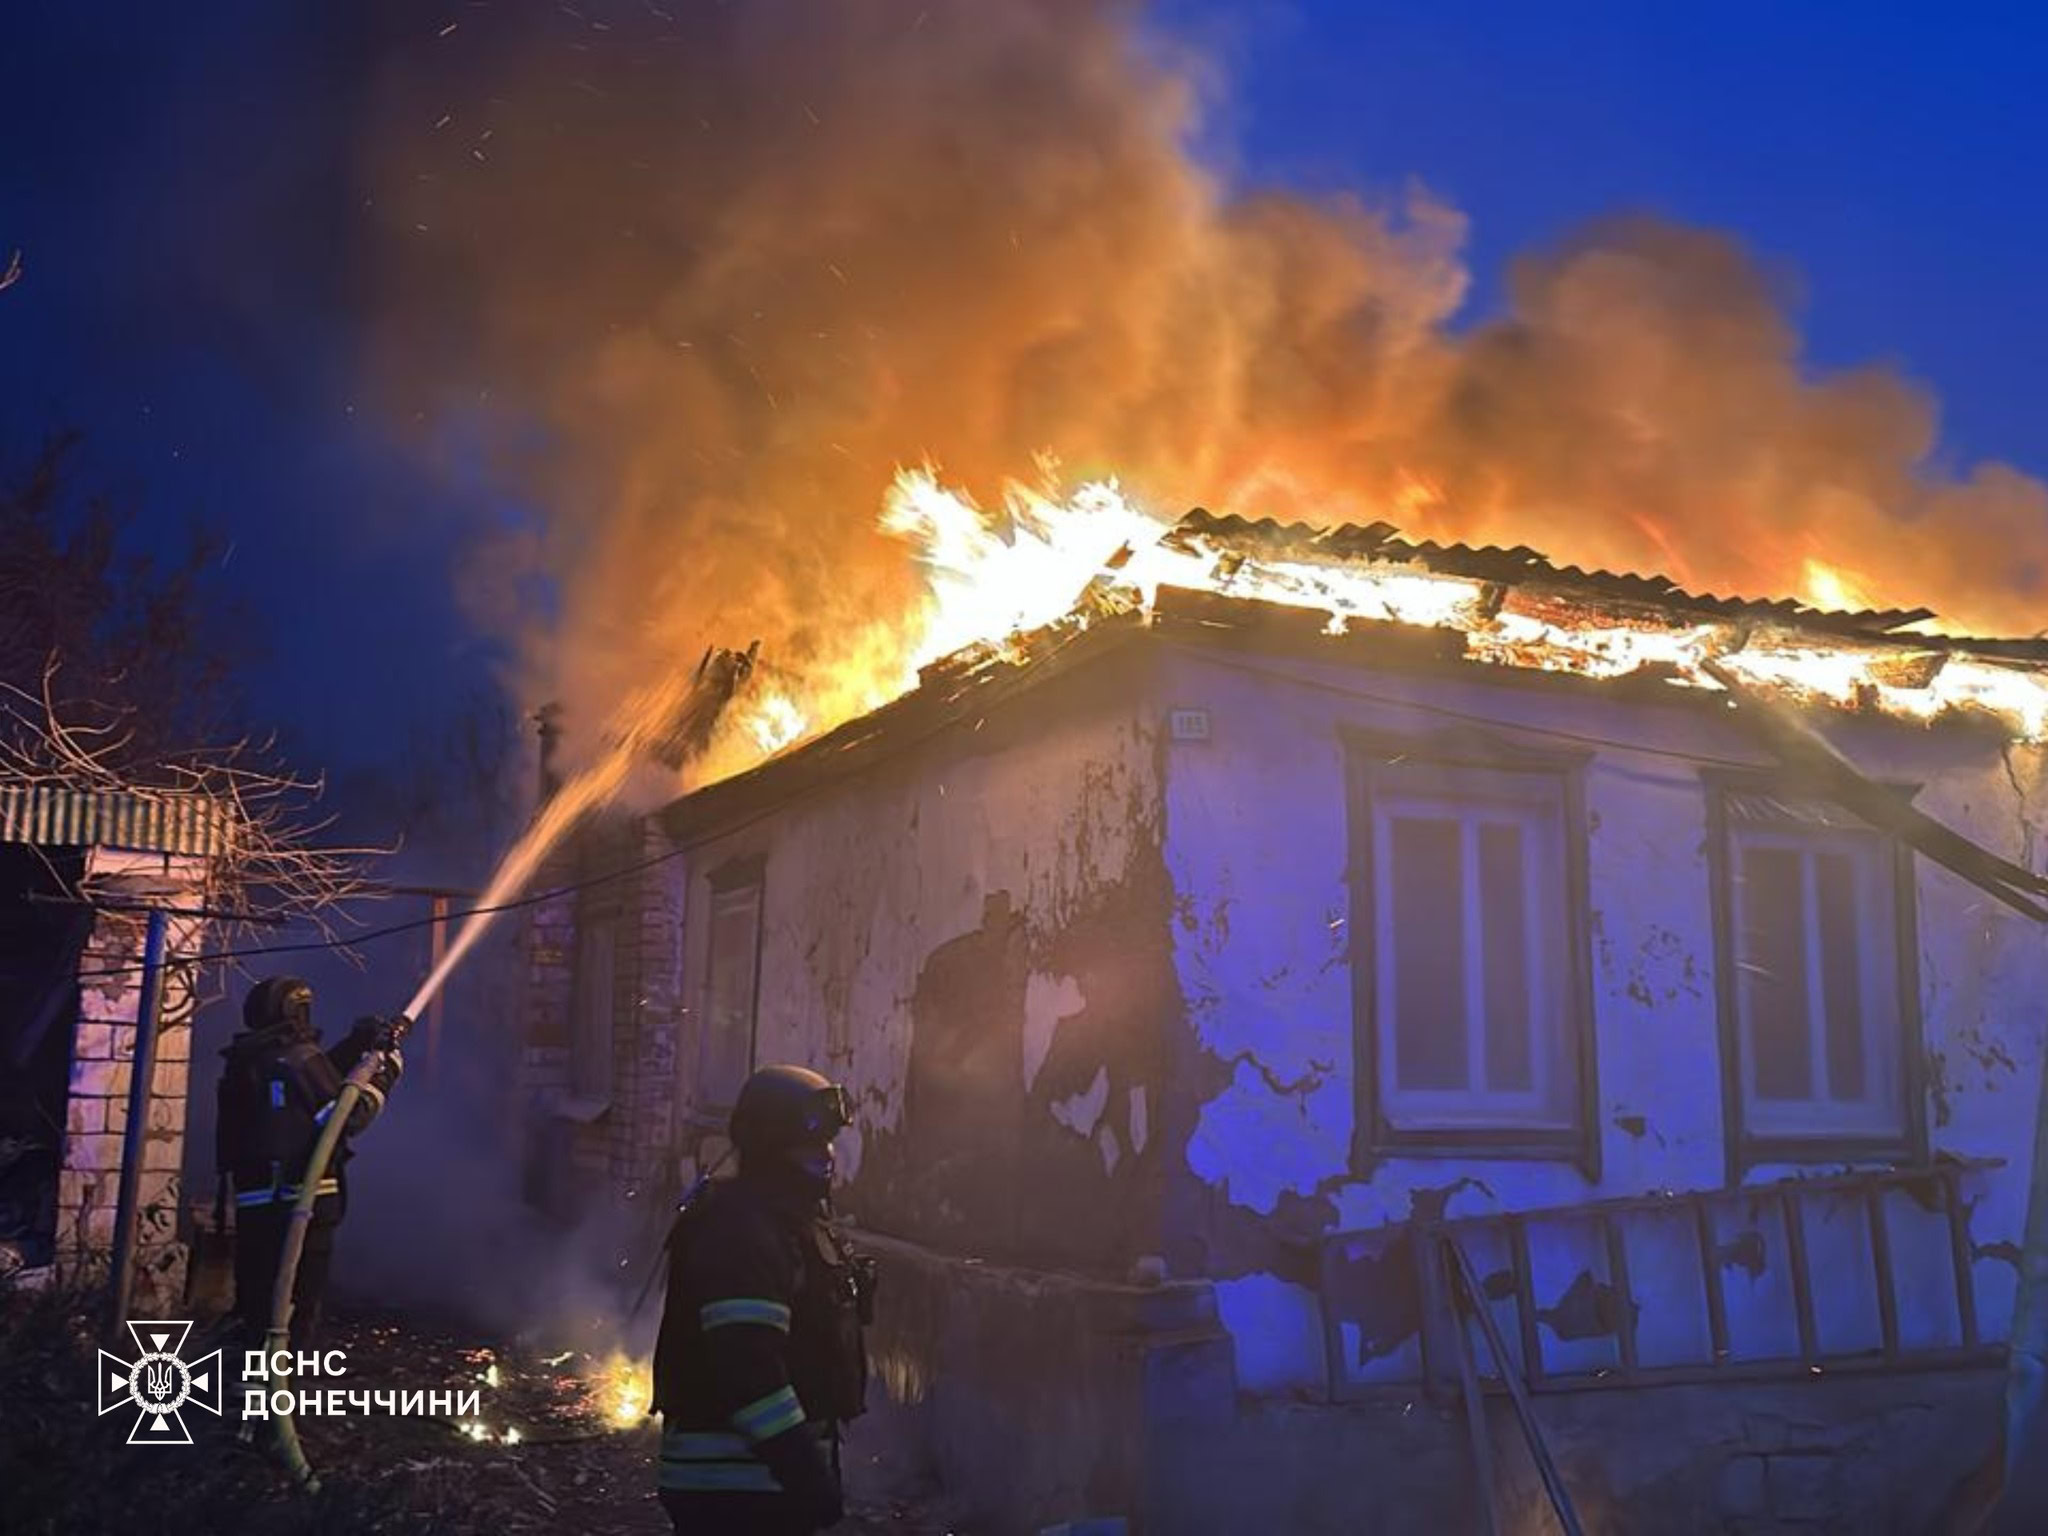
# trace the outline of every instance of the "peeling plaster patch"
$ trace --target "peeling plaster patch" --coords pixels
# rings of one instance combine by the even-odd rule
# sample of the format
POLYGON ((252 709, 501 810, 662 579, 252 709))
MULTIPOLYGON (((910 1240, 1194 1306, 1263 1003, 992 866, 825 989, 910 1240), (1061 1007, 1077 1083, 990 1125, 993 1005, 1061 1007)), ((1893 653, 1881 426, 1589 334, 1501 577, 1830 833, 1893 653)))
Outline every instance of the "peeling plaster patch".
POLYGON ((1376 1359, 1391 1355, 1421 1331, 1422 1303, 1416 1281, 1414 1238, 1406 1228, 1389 1226, 1335 1245, 1324 1291, 1327 1314, 1337 1324, 1346 1354, 1360 1370, 1376 1359))
POLYGON ((1992 1076, 1994 1070, 2012 1074, 2017 1073, 2017 1066, 2010 1054, 1998 1040, 1985 1040, 1980 1028, 1966 1027, 1957 1031, 1957 1037, 1965 1050, 1985 1074, 1985 1089, 1992 1090, 1996 1086, 1992 1076))
POLYGON ((1438 1222, 1446 1219, 1449 1204, 1459 1193, 1468 1188, 1478 1191, 1490 1201, 1498 1201, 1494 1191, 1482 1180, 1468 1176, 1459 1178, 1444 1186, 1415 1188, 1409 1192, 1411 1221, 1438 1222))
POLYGON ((1314 1291, 1259 1272, 1214 1284, 1219 1317, 1235 1341, 1238 1389, 1254 1393, 1322 1392, 1325 1387, 1324 1341, 1320 1309, 1314 1291))
MULTIPOLYGON (((1607 1283, 1595 1280, 1590 1272, 1582 1270, 1554 1307, 1536 1309, 1535 1316, 1537 1321, 1550 1329, 1559 1340, 1565 1342, 1616 1334, 1623 1322, 1623 1306, 1618 1291, 1607 1283)), ((1630 1310, 1640 1313, 1638 1303, 1630 1310)), ((1508 1290, 1512 1294, 1512 1278, 1508 1290)))
POLYGON ((2000 1240, 1989 1243, 1972 1245, 1972 1260, 1988 1260, 2008 1264, 2017 1272, 2021 1272, 2024 1255, 2019 1246, 2009 1240, 2000 1240))
POLYGON ((1623 993, 1642 1008, 1653 1008, 1660 1002, 1676 1002, 1682 995, 1697 999, 1702 996, 1698 966, 1695 958, 1688 950, 1683 936, 1675 930, 1652 924, 1639 945, 1630 966, 1623 993))
POLYGON ((1951 1122, 1953 1115, 1951 1096, 1954 1090, 1948 1080, 1946 1056, 1941 1051, 1929 1050, 1926 1054, 1927 1091, 1933 1103, 1936 1129, 1946 1128, 1951 1122))
POLYGON ((1618 1104, 1611 1124, 1639 1142, 1647 1136, 1653 1138, 1659 1148, 1669 1147, 1669 1142, 1662 1130, 1652 1123, 1645 1114, 1633 1112, 1622 1112, 1618 1104))
POLYGON ((1130 1088, 1127 1125, 1134 1156, 1142 1156, 1148 1139, 1148 1112, 1146 1088, 1142 1084, 1130 1088))
POLYGON ((1121 1148, 1113 1128, 1107 1124, 1102 1124, 1097 1129, 1095 1139, 1103 1158, 1105 1174, 1113 1174, 1121 1155, 1121 1148))
POLYGON ((1248 1065, 1257 1071, 1267 1086, 1273 1093, 1284 1096, 1304 1096, 1314 1091, 1322 1085, 1324 1078, 1334 1070, 1333 1062, 1311 1059, 1308 1063, 1309 1071, 1299 1079, 1292 1081, 1283 1081, 1250 1051, 1242 1051, 1232 1058, 1231 1065, 1235 1068, 1248 1065))
POLYGON ((1078 1135, 1087 1137, 1093 1134, 1107 1104, 1109 1089, 1107 1065, 1099 1068, 1088 1089, 1067 1099, 1053 1103, 1050 1108, 1054 1119, 1078 1135))
POLYGON ((1053 976, 1033 972, 1026 978, 1023 1035, 1023 1080, 1025 1091, 1029 1094, 1049 1053, 1060 1022, 1082 1013, 1087 1005, 1077 979, 1069 975, 1053 976))
POLYGON ((857 1123, 845 1129, 834 1143, 834 1154, 837 1166, 837 1176, 844 1181, 850 1182, 858 1177, 863 1151, 863 1136, 857 1123))
POLYGON ((1208 1184, 1225 1190, 1232 1204, 1271 1216, 1284 1192, 1309 1195, 1325 1177, 1344 1168, 1351 1128, 1351 1096, 1348 1082, 1333 1078, 1314 1085, 1299 1085, 1286 1097, 1281 1096, 1263 1073, 1248 1060, 1238 1059, 1229 1085, 1203 1106, 1185 1153, 1190 1171, 1208 1184))
POLYGON ((1725 1268, 1739 1268, 1748 1274, 1752 1282, 1760 1280, 1766 1269, 1767 1257, 1766 1243, 1762 1233, 1755 1229, 1746 1229, 1716 1248, 1715 1259, 1725 1268))

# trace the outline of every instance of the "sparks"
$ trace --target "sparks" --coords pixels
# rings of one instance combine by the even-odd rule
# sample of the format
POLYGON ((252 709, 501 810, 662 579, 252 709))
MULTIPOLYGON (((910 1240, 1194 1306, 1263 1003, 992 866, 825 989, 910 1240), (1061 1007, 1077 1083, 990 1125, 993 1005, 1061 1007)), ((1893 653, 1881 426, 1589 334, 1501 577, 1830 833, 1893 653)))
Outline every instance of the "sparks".
POLYGON ((611 1426, 618 1429, 631 1429, 647 1416, 650 1401, 647 1385, 650 1369, 649 1362, 635 1360, 616 1349, 594 1366, 585 1379, 594 1406, 611 1426))

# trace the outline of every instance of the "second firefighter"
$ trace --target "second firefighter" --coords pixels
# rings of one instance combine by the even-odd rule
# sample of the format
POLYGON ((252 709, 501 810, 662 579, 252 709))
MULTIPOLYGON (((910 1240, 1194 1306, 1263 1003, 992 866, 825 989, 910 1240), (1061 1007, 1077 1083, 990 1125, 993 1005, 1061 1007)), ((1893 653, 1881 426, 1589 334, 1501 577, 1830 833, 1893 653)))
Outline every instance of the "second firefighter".
POLYGON ((850 1255, 825 1217, 834 1171, 832 1141, 851 1118, 844 1090, 805 1068, 773 1065, 756 1072, 742 1087, 730 1121, 730 1138, 739 1158, 738 1176, 712 1183, 678 1218, 671 1236, 667 1299, 654 1361, 654 1410, 664 1416, 659 1475, 662 1501, 679 1532, 803 1536, 835 1526, 844 1515, 836 1446, 839 1426, 863 1412, 867 1369, 862 1331, 872 1312, 872 1263, 850 1255))

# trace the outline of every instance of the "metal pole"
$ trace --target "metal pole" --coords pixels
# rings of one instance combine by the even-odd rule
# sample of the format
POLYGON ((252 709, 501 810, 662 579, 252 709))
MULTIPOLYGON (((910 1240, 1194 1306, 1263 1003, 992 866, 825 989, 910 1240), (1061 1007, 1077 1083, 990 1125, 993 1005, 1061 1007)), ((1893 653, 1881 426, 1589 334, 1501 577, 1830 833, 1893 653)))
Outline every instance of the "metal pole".
POLYGON ((127 1323, 133 1289, 138 1232, 140 1183, 148 1129, 149 1107, 156 1059, 168 914, 159 908, 148 913, 117 1205, 112 1262, 112 1326, 117 1330, 127 1323))

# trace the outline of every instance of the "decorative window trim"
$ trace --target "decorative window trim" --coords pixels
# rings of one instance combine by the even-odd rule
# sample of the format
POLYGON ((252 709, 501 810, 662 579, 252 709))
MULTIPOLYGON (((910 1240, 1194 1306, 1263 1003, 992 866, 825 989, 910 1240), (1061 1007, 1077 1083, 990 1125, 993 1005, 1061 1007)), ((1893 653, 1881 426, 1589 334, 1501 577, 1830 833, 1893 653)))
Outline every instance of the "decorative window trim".
POLYGON ((697 990, 699 1027, 694 1054, 698 1091, 690 1096, 695 1117, 709 1116, 723 1123, 723 1112, 729 1110, 741 1084, 754 1068, 758 1044, 761 957, 765 922, 765 855, 753 854, 727 860, 705 875, 705 888, 701 984, 697 990), (729 1090, 715 1083, 708 1056, 713 1036, 712 1000, 715 983, 716 932, 720 899, 733 893, 750 890, 754 895, 755 913, 744 1066, 729 1090))
POLYGON ((1600 1176, 1599 1104, 1591 962, 1584 775, 1591 753, 1532 748, 1505 736, 1467 727, 1417 736, 1340 727, 1346 759, 1354 1078, 1353 1171, 1362 1177, 1388 1157, 1451 1157, 1567 1161, 1595 1182, 1600 1176), (1568 1129, 1512 1128, 1402 1129, 1390 1124, 1383 1105, 1379 1031, 1377 869, 1374 841, 1375 793, 1388 768, 1419 762, 1456 768, 1543 775, 1556 779, 1563 816, 1561 843, 1565 890, 1562 1022, 1573 1059, 1574 1122, 1568 1129))
MULTIPOLYGON (((1917 896, 1911 849, 1830 802, 1822 791, 1792 775, 1703 768, 1700 773, 1707 791, 1707 848, 1711 893, 1726 1166, 1729 1183, 1736 1184, 1757 1165, 1880 1161, 1913 1166, 1925 1164, 1929 1155, 1925 1107, 1924 1025, 1920 994, 1917 896), (1889 938, 1896 973, 1898 1049, 1897 1078, 1902 1123, 1896 1132, 1868 1135, 1830 1130, 1802 1136, 1754 1130, 1749 1125, 1736 945, 1730 801, 1736 795, 1782 800, 1879 839, 1888 848, 1892 923, 1889 938)), ((1918 784, 1893 784, 1907 800, 1919 791, 1918 784)))

